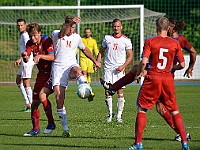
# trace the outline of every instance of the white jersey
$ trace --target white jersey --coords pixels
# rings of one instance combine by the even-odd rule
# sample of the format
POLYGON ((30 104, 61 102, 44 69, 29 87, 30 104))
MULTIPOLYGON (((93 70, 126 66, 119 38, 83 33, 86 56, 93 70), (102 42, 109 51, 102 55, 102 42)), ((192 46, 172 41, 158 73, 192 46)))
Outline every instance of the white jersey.
POLYGON ((52 33, 52 38, 54 46, 55 58, 54 63, 54 67, 55 65, 64 66, 62 67, 67 66, 74 64, 77 64, 76 55, 76 49, 78 48, 82 50, 83 49, 85 49, 85 45, 83 43, 79 34, 75 33, 74 33, 69 36, 64 36, 64 37, 59 39, 58 36, 58 32, 59 34, 60 30, 54 30, 52 33))
POLYGON ((20 37, 19 45, 20 55, 20 57, 22 53, 25 52, 26 48, 26 44, 29 39, 29 36, 27 32, 25 32, 21 34, 20 37))
POLYGON ((119 37, 115 37, 112 35, 105 35, 105 36, 102 42, 102 47, 106 48, 106 55, 104 61, 104 69, 114 69, 124 64, 126 60, 126 51, 132 49, 132 44, 130 39, 123 35, 119 37))
MULTIPOLYGON (((23 60, 19 63, 21 64, 20 68, 18 72, 19 75, 21 75, 21 78, 31 78, 32 72, 33 67, 35 63, 34 64, 33 57, 33 53, 31 53, 30 57, 29 55, 29 60, 26 64, 23 60)), ((27 32, 25 32, 21 34, 20 37, 19 43, 20 57, 22 53, 25 52, 26 48, 26 43, 28 42, 29 38, 29 36, 27 32)))

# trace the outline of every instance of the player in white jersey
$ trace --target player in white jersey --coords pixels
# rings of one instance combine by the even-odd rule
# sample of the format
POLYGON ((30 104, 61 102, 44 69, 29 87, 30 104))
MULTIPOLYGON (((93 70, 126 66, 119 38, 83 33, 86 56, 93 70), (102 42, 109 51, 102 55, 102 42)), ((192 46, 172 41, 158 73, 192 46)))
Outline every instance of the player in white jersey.
MULTIPOLYGON (((118 80, 125 75, 125 67, 133 60, 133 56, 132 45, 131 40, 122 34, 122 24, 120 20, 118 19, 114 19, 112 25, 112 26, 114 33, 110 35, 106 35, 103 39, 99 54, 98 55, 97 61, 99 61, 104 57, 104 53, 106 50, 106 55, 104 61, 104 80, 111 83, 115 83, 118 80), (126 55, 128 56, 126 60, 126 55)), ((118 111, 116 119, 117 122, 122 122, 122 118, 121 118, 124 106, 125 101, 123 93, 123 89, 122 88, 117 91, 118 95, 118 100, 117 105, 118 111)), ((108 108, 108 113, 107 122, 111 122, 114 115, 112 108, 112 96, 110 96, 105 90, 105 101, 108 108)))
POLYGON ((16 60, 14 64, 15 66, 20 65, 20 68, 17 74, 16 79, 16 83, 18 87, 19 87, 23 97, 25 101, 25 104, 23 108, 22 107, 22 111, 25 111, 30 112, 31 108, 32 100, 32 90, 30 84, 30 80, 32 73, 33 65, 34 67, 33 55, 30 56, 30 60, 32 60, 31 62, 25 63, 22 58, 21 55, 26 49, 26 44, 29 39, 29 36, 27 32, 26 31, 26 23, 25 19, 18 19, 17 22, 17 27, 20 33, 20 39, 19 43, 20 57, 16 60))
MULTIPOLYGON (((67 16, 65 20, 64 27, 62 30, 57 30, 53 31, 52 36, 53 44, 54 42, 55 58, 54 62, 52 65, 52 83, 57 104, 57 109, 58 115, 62 124, 63 130, 63 137, 69 137, 70 135, 67 120, 66 111, 64 106, 65 90, 67 88, 69 79, 76 79, 80 83, 78 84, 87 83, 87 81, 81 72, 81 70, 78 64, 77 65, 76 55, 76 51, 77 47, 83 51, 83 52, 88 58, 92 60, 97 67, 100 67, 101 64, 97 62, 88 48, 83 45, 80 35, 74 32, 76 25, 76 23, 80 21, 79 18, 75 18, 73 17, 67 16)), ((89 101, 93 101, 94 94, 92 93, 88 99, 89 101)))

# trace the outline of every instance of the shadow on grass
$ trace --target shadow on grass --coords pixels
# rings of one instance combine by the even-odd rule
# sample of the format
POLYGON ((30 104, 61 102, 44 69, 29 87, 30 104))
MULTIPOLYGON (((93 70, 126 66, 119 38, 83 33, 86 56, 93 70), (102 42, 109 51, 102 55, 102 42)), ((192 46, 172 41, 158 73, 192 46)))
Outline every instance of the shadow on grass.
MULTIPOLYGON (((29 118, 28 119, 22 118, 5 118, 7 119, 3 118, 4 119, 0 119, 1 120, 7 121, 5 120, 9 121, 16 120, 23 121, 27 121, 25 120, 30 121, 32 120, 29 118)), ((47 119, 40 119, 40 123, 42 121, 47 122, 47 119)), ((53 120, 55 121, 59 121, 61 120, 55 119, 53 120)))
POLYGON ((27 144, 29 145, 25 144, 21 144, 20 144, 7 143, 2 145, 6 145, 17 146, 22 146, 26 147, 29 146, 27 147, 33 146, 37 146, 52 147, 58 147, 73 148, 88 148, 92 149, 90 148, 105 149, 117 148, 120 149, 125 149, 125 147, 113 146, 103 146, 97 145, 91 146, 87 145, 89 146, 84 145, 78 146, 80 145, 70 144, 72 145, 68 144, 35 144, 37 143, 33 144, 27 144))

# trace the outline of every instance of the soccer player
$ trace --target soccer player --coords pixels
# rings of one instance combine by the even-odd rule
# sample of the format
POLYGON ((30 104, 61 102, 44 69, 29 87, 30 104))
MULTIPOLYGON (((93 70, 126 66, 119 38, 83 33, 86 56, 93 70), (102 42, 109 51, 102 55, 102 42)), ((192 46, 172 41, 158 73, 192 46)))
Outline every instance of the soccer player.
MULTIPOLYGON (((122 24, 120 20, 118 19, 114 19, 112 23, 112 27, 114 32, 113 34, 107 35, 103 38, 102 45, 99 52, 97 60, 99 63, 104 56, 104 52, 106 51, 106 55, 104 61, 104 80, 112 84, 118 80, 125 75, 125 69, 128 64, 133 60, 133 57, 132 44, 130 39, 122 34, 122 24), (126 56, 127 54, 127 58, 126 60, 126 56)), ((124 97, 123 92, 123 88, 121 88, 117 90, 118 97, 117 108, 118 106, 118 111, 116 119, 117 122, 122 122, 122 114, 124 107, 125 100, 124 97)), ((112 108, 112 96, 110 96, 105 90, 105 101, 108 108, 108 115, 106 120, 107 122, 111 122, 114 115, 112 108)))
POLYGON ((179 113, 178 106, 176 100, 176 95, 174 83, 174 80, 171 74, 171 69, 175 71, 175 70, 179 70, 185 67, 184 59, 180 45, 178 42, 167 36, 167 34, 169 27, 169 21, 166 17, 161 17, 156 20, 156 24, 157 36, 148 39, 145 42, 142 55, 142 59, 138 67, 135 80, 136 79, 140 78, 142 72, 146 67, 148 60, 149 60, 148 70, 147 74, 144 79, 144 81, 138 94, 137 102, 138 110, 135 126, 135 141, 132 147, 129 148, 129 150, 139 149, 143 149, 142 140, 142 135, 146 125, 146 114, 147 110, 152 109, 155 103, 159 100, 171 114, 174 121, 174 124, 178 130, 181 136, 182 140, 182 150, 189 150, 189 148, 186 137, 186 132, 184 128, 184 123, 181 114, 179 113), (178 65, 173 66, 173 60, 176 56, 179 61, 178 65))
MULTIPOLYGON (((87 81, 90 86, 91 80, 91 73, 94 73, 94 69, 93 62, 85 56, 83 52, 81 50, 80 52, 80 66, 83 74, 87 80, 87 81)), ((97 47, 97 43, 95 39, 91 37, 91 35, 92 33, 90 28, 85 28, 85 37, 82 38, 82 41, 85 46, 89 49, 91 53, 95 53, 96 57, 97 56, 99 51, 97 47)))
MULTIPOLYGON (((24 62, 21 56, 21 55, 26 49, 26 44, 29 39, 28 33, 26 31, 26 21, 27 20, 19 18, 21 19, 17 19, 17 26, 18 30, 20 33, 20 39, 19 43, 20 57, 15 61, 14 65, 16 66, 20 65, 20 68, 17 74, 16 79, 16 83, 20 90, 25 101, 24 108, 23 106, 22 111, 30 112, 31 111, 32 97, 32 91, 30 83, 30 79, 32 74, 32 70, 34 65, 34 62, 32 58, 28 63, 26 63, 24 62)), ((32 53, 30 57, 33 57, 33 55, 32 53)))
MULTIPOLYGON (((192 73, 193 69, 196 59, 196 55, 197 53, 190 43, 188 41, 185 36, 182 35, 177 32, 181 31, 184 27, 185 25, 184 21, 178 21, 174 18, 169 18, 170 24, 168 35, 178 41, 182 49, 188 51, 190 54, 190 60, 189 65, 184 74, 185 77, 185 74, 188 78, 192 76, 192 73)), ((138 66, 137 64, 135 65, 134 65, 130 72, 123 77, 112 85, 111 84, 106 82, 102 79, 100 79, 102 85, 107 89, 109 94, 111 95, 115 94, 115 92, 123 86, 128 84, 134 81, 138 66)), ((177 141, 181 141, 181 137, 178 131, 174 125, 173 119, 172 118, 170 114, 159 101, 156 103, 156 107, 157 111, 165 120, 170 126, 177 134, 177 135, 174 140, 177 141)), ((190 140, 191 138, 189 133, 187 133, 187 140, 190 140)), ((176 65, 177 61, 175 58, 174 64, 176 65)), ((143 71, 143 76, 145 76, 145 72, 147 71, 143 71)), ((173 73, 172 75, 174 76, 174 72, 171 73, 173 73)))
POLYGON ((55 57, 54 56, 54 49, 53 45, 52 40, 51 38, 45 35, 41 36, 41 29, 39 25, 35 23, 34 23, 27 25, 27 31, 29 35, 30 39, 27 43, 26 46, 26 50, 22 55, 24 61, 27 62, 31 59, 30 56, 32 51, 33 53, 33 59, 35 63, 37 66, 39 72, 38 72, 36 80, 33 91, 33 102, 31 106, 31 118, 33 127, 29 132, 24 134, 24 136, 32 136, 36 135, 40 133, 40 123, 39 125, 40 112, 39 107, 40 103, 42 103, 46 115, 48 119, 48 124, 45 130, 44 131, 45 134, 48 134, 52 132, 55 128, 54 117, 53 119, 52 112, 51 103, 48 99, 48 97, 53 91, 51 81, 51 64, 55 57))
MULTIPOLYGON (((83 52, 88 58, 92 60, 94 64, 99 68, 101 64, 97 62, 88 48, 86 48, 81 39, 80 35, 76 33, 74 33, 74 31, 76 27, 76 23, 80 23, 80 18, 75 17, 67 16, 64 23, 62 24, 64 25, 63 29, 59 30, 54 30, 52 33, 52 37, 55 49, 55 58, 54 62, 52 66, 52 82, 55 96, 57 105, 57 112, 61 122, 63 129, 62 137, 69 137, 70 135, 65 107, 64 105, 65 93, 65 89, 67 88, 69 79, 77 79, 77 80, 79 84, 86 83, 87 83, 87 81, 81 72, 81 69, 77 63, 76 56, 76 49, 78 48, 83 51, 83 52)), ((93 100, 94 94, 93 92, 88 98, 89 102, 93 100)))

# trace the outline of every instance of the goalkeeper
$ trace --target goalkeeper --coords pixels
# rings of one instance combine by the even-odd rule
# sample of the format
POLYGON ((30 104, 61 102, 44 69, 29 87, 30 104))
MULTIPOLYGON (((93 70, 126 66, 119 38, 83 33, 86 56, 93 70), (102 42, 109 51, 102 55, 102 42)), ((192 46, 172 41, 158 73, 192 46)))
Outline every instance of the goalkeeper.
MULTIPOLYGON (((90 59, 86 57, 84 53, 81 50, 80 53, 80 66, 83 74, 87 80, 87 81, 90 86, 91 80, 91 73, 94 73, 94 68, 93 63, 90 59)), ((99 51, 97 45, 97 43, 95 39, 91 37, 92 33, 90 28, 85 28, 85 37, 82 38, 82 41, 85 46, 89 49, 92 54, 95 53, 96 57, 97 56, 99 51)))

